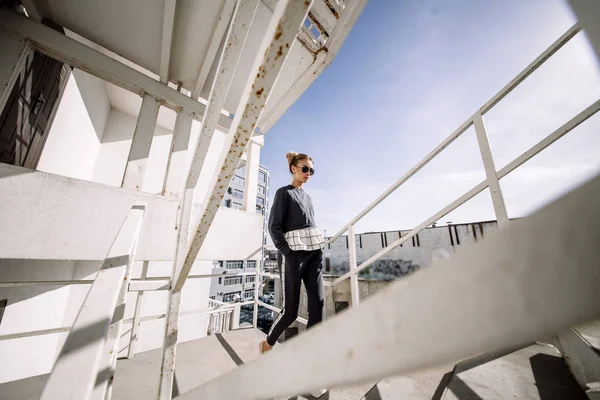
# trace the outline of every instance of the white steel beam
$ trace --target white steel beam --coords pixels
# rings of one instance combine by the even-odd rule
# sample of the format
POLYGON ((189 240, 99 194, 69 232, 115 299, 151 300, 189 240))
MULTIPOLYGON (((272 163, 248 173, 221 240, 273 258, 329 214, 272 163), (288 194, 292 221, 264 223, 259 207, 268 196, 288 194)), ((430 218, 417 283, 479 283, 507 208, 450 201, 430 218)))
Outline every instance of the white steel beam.
POLYGON ((557 129, 552 133, 533 146, 500 170, 497 175, 499 179, 504 177, 524 163, 532 158, 553 143, 581 124, 600 110, 600 99, 589 106, 577 115, 557 129))
MULTIPOLYGON (((129 344, 127 358, 133 358, 135 355, 137 347, 139 340, 140 324, 141 310, 143 300, 143 296, 144 292, 141 291, 137 293, 133 319, 129 344)), ((144 279, 147 277, 149 261, 144 261, 142 267, 141 278, 144 279)), ((130 282, 129 290, 131 291, 131 284, 134 282, 130 282)))
MULTIPOLYGON (((0 46, 2 49, 2 61, 0 64, 0 113, 3 109, 12 91, 13 87, 25 65, 28 55, 33 51, 27 40, 15 34, 0 28, 0 46)), ((0 17, 0 22, 3 20, 0 17)))
POLYGON ((486 103, 479 110, 482 116, 486 113, 499 102, 546 61, 561 48, 579 32, 582 28, 577 24, 575 24, 557 40, 552 44, 539 56, 533 61, 494 96, 486 103))
POLYGON ((227 37, 227 44, 223 50, 209 97, 206 112, 201 125, 201 129, 186 183, 187 188, 195 187, 199 178, 215 129, 227 96, 228 91, 246 40, 248 32, 260 0, 240 0, 235 9, 227 37))
POLYGON ((360 297, 358 277, 358 273, 356 272, 357 264, 356 244, 355 229, 355 225, 350 225, 348 229, 348 234, 347 241, 348 239, 349 257, 349 270, 352 272, 350 284, 352 307, 357 307, 360 301, 360 297))
POLYGON ((171 282, 168 278, 163 280, 132 280, 129 284, 129 291, 131 292, 138 291, 140 296, 144 291, 169 290, 171 287, 171 282))
POLYGON ((286 111, 294 103, 331 63, 335 57, 353 26, 367 3, 367 0, 349 0, 348 4, 343 11, 323 49, 317 52, 313 63, 294 83, 282 98, 278 102, 269 115, 265 115, 260 124, 261 131, 266 133, 286 111))
POLYGON ((133 253, 141 225, 144 210, 134 206, 125 220, 111 247, 101 269, 98 273, 84 301, 43 390, 41 400, 68 399, 89 399, 93 389, 96 385, 108 333, 126 273, 127 266, 133 258, 133 253))
POLYGON ((149 94, 144 94, 134 133, 122 182, 122 187, 128 189, 141 191, 146 169, 147 160, 149 155, 156 125, 156 122, 160 106, 160 103, 149 94))
MULTIPOLYGON (((171 400, 173 381, 175 370, 176 347, 178 336, 182 292, 170 290, 165 327, 165 333, 162 351, 162 360, 159 386, 157 398, 160 400, 171 400)), ((194 188, 188 188, 183 191, 180 201, 177 218, 177 230, 178 234, 174 257, 171 282, 179 275, 185 254, 184 249, 189 240, 191 219, 193 210, 194 188)))
POLYGON ((59 281, 29 281, 7 282, 0 282, 0 288, 11 287, 25 287, 48 286, 57 286, 80 285, 90 285, 94 283, 94 280, 61 280, 59 281))
POLYGON ((600 176, 541 210, 457 253, 450 260, 440 260, 437 268, 426 268, 390 286, 361 304, 296 337, 289 343, 180 396, 180 400, 197 399, 233 399, 280 398, 324 387, 333 387, 380 379, 387 376, 408 374, 441 364, 463 360, 476 355, 514 346, 554 334, 568 327, 596 319, 600 313, 600 269, 598 265, 600 254, 600 209, 597 204, 600 197, 600 176), (294 374, 289 374, 290 359, 294 362, 294 374), (398 304, 411 304, 411 307, 399 307, 398 304), (325 370, 321 367, 325 361, 329 367, 325 370))
MULTIPOLYGON (((129 261, 126 266, 125 275, 121 283, 120 291, 109 328, 99 369, 98 376, 95 383, 91 398, 93 400, 110 400, 112 397, 113 384, 121 335, 130 279, 134 256, 136 252, 138 234, 141 228, 142 222, 137 223, 137 229, 134 238, 134 242, 129 254, 130 254, 129 261)), ((145 207, 140 205, 133 206, 132 213, 139 215, 142 220, 145 207)))
POLYGON ((252 141, 251 141, 246 149, 247 157, 245 173, 244 194, 242 205, 242 211, 256 212, 258 185, 259 164, 260 150, 260 146, 252 141))
MULTIPOLYGON (((600 100, 595 102, 545 138, 533 146, 503 168, 497 173, 498 179, 501 179, 546 148, 560 138, 582 123, 600 110, 600 100)), ((408 233, 368 259, 359 266, 356 271, 357 273, 372 264, 373 262, 386 254, 394 248, 411 238, 430 225, 469 200, 482 191, 487 187, 487 181, 483 181, 468 192, 412 230, 408 233)), ((335 279, 331 284, 332 286, 348 278, 352 275, 352 271, 349 272, 335 279)))
POLYGON ((171 53, 173 36, 173 31, 176 14, 176 0, 164 0, 164 8, 163 23, 162 36, 161 49, 160 72, 159 74, 161 83, 167 84, 169 80, 169 74, 171 53))
MULTIPOLYGON (((483 115, 515 88, 579 32, 581 29, 577 24, 572 27, 531 63, 508 84, 503 88, 491 99, 480 108, 479 113, 483 115)), ((414 167, 408 173, 395 183, 364 210, 358 216, 354 218, 329 240, 332 242, 338 239, 347 229, 349 225, 355 224, 379 204, 436 156, 472 125, 472 119, 469 119, 439 145, 414 167)), ((271 125, 263 125, 262 128, 265 132, 271 125)), ((333 33, 330 40, 335 39, 333 33)))
POLYGON ((209 45, 200 68, 196 82, 192 91, 192 98, 197 99, 200 95, 201 91, 205 84, 207 78, 216 56, 223 37, 225 33, 233 11, 236 4, 236 0, 224 0, 222 6, 221 13, 213 29, 209 45))
MULTIPOLYGON (((216 184, 211 188, 211 192, 200 221, 196 228, 187 252, 182 270, 175 283, 174 290, 181 290, 204 240, 244 151, 248 144, 256 127, 269 96, 283 65, 292 44, 301 25, 306 17, 312 1, 298 0, 282 0, 277 5, 272 18, 267 28, 261 48, 267 48, 265 52, 259 49, 252 71, 245 88, 231 129, 232 133, 231 145, 224 159, 221 157, 219 165, 222 165, 216 184)), ((189 173, 191 178, 200 172, 192 168, 189 173)))
MULTIPOLYGON (((13 32, 30 41, 34 48, 42 53, 97 77, 140 95, 147 93, 163 101, 165 106, 176 111, 182 108, 192 113, 196 119, 201 120, 206 109, 205 105, 154 79, 104 54, 35 21, 5 9, 0 11, 0 25, 3 29, 13 32)), ((225 131, 231 126, 231 119, 222 114, 219 119, 219 124, 225 131)))
POLYGON ((192 123, 192 115, 182 109, 177 115, 170 148, 167 164, 167 169, 165 175, 165 180, 163 186, 162 194, 168 196, 178 196, 183 184, 186 164, 185 165, 192 123))
POLYGON ((509 224, 509 220, 504 200, 498 178, 486 130, 484 121, 482 116, 478 111, 473 117, 473 122, 480 151, 486 175, 487 181, 489 187, 495 214, 499 228, 504 228, 509 224))

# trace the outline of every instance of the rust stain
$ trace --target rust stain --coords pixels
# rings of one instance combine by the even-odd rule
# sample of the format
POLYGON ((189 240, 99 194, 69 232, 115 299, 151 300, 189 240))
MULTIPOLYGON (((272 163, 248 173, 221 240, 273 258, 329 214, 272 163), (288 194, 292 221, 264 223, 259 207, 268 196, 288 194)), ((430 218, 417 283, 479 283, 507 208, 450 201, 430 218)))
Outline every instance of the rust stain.
POLYGON ((283 32, 282 31, 280 26, 278 26, 278 29, 276 33, 275 34, 274 38, 275 40, 279 40, 282 35, 283 32))
POLYGON ((262 88, 258 90, 257 89, 256 94, 257 96, 261 96, 264 90, 264 88, 262 88))
POLYGON ((284 46, 280 45, 276 55, 275 57, 275 61, 276 60, 283 55, 283 47, 284 46))

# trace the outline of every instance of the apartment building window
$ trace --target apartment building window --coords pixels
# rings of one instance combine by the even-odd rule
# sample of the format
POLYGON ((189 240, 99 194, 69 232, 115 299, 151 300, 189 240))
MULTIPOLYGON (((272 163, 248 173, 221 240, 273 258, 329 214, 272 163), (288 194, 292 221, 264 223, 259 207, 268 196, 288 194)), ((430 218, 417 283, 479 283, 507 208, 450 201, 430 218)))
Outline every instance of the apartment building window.
POLYGON ((258 178, 259 182, 263 182, 266 183, 266 173, 261 171, 259 171, 258 178))
POLYGON ((264 215, 265 212, 263 207, 262 207, 258 205, 256 207, 256 212, 264 215))
POLYGON ((234 277, 225 277, 224 280, 224 286, 240 285, 242 282, 242 278, 241 276, 238 276, 234 277))
POLYGON ((242 209, 242 204, 237 202, 233 202, 231 207, 232 209, 236 209, 238 210, 242 209))
POLYGON ((243 261, 239 260, 241 261, 235 260, 237 261, 226 261, 225 264, 225 268, 228 269, 243 269, 243 261))
POLYGON ((248 289, 244 291, 244 299, 250 299, 254 297, 254 289, 248 289))
POLYGON ((236 185, 243 186, 245 185, 245 179, 239 176, 235 175, 234 176, 232 182, 236 184, 236 185))
POLYGON ((265 193, 265 187, 260 185, 258 185, 258 193, 262 195, 266 194, 265 193))
POLYGON ((246 278, 245 283, 254 283, 255 281, 255 276, 253 275, 247 275, 246 278))
POLYGON ((247 269, 256 269, 257 263, 257 261, 255 260, 248 260, 247 263, 247 269))
POLYGON ((233 193, 233 197, 238 199, 242 199, 244 198, 244 194, 243 191, 242 191, 235 189, 233 193))
POLYGON ((235 298, 236 295, 240 295, 240 293, 238 290, 237 292, 227 293, 223 295, 222 300, 224 302, 233 302, 235 298))
POLYGON ((265 199, 260 197, 257 197, 257 204, 263 206, 264 206, 265 202, 265 199))

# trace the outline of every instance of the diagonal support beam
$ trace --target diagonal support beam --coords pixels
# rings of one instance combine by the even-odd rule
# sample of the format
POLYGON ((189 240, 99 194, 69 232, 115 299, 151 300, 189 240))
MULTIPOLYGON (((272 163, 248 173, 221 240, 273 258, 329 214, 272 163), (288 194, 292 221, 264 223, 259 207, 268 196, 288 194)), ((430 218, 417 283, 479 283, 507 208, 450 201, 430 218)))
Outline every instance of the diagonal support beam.
POLYGON ((235 10, 227 39, 227 45, 224 49, 217 69, 218 73, 213 83, 197 144, 186 183, 187 188, 195 187, 204 164, 213 135, 215 129, 223 107, 238 63, 252 22, 260 0, 241 0, 235 10))
POLYGON ((121 187, 129 189, 140 191, 142 187, 146 169, 146 166, 150 151, 156 125, 157 118, 160 106, 159 102, 148 94, 144 94, 142 103, 134 133, 121 187))
POLYGON ((161 48, 160 72, 159 74, 161 83, 166 84, 168 83, 170 63, 173 35, 173 31, 176 13, 176 0, 164 0, 164 7, 163 24, 161 48))
POLYGON ((236 0, 224 0, 220 16, 215 24, 208 47, 198 74, 191 97, 197 99, 200 95, 216 56, 224 34, 227 28, 228 23, 236 5, 236 0))
POLYGON ((167 169, 165 175, 165 180, 163 186, 162 194, 169 196, 179 196, 185 174, 185 166, 192 124, 192 115, 183 110, 177 113, 167 165, 167 169))
MULTIPOLYGON (((298 0, 282 0, 277 5, 265 34, 261 48, 266 48, 266 52, 259 51, 250 77, 244 90, 231 130, 233 134, 229 151, 221 157, 219 165, 223 165, 212 189, 200 221, 194 231, 192 240, 188 248, 183 266, 174 286, 175 291, 181 290, 203 243, 227 188, 256 127, 272 89, 278 77, 291 46, 310 8, 312 1, 298 0)), ((199 174, 199 170, 190 170, 190 178, 194 174, 199 174)))

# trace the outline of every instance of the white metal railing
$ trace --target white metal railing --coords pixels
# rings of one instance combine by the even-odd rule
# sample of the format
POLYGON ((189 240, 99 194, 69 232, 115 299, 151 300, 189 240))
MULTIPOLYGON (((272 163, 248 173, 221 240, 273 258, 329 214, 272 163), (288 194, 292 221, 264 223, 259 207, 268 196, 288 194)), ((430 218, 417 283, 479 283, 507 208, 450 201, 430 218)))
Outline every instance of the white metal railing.
POLYGON ((439 261, 439 268, 428 268, 390 285, 387 289, 372 296, 359 307, 354 307, 294 338, 293 342, 243 365, 181 396, 181 400, 194 399, 254 399, 283 398, 325 387, 329 388, 379 379, 386 376, 405 374, 441 364, 460 361, 479 354, 519 345, 560 332, 565 328, 598 318, 600 314, 600 270, 597 263, 600 258, 600 210, 597 206, 600 190, 600 176, 539 211, 459 252, 450 259, 439 261), (290 362, 294 364, 294 374, 289 373, 290 362), (412 307, 398 307, 408 303, 412 307))
POLYGON ((416 165, 348 223, 327 242, 331 243, 338 239, 344 232, 348 231, 349 261, 349 271, 333 280, 330 285, 333 286, 349 278, 351 282, 350 286, 352 302, 355 306, 359 303, 358 274, 378 259, 416 235, 421 231, 460 206, 489 187, 495 212, 500 228, 505 228, 509 223, 503 196, 498 181, 510 173, 586 120, 600 110, 600 100, 596 101, 549 135, 516 158, 500 170, 496 170, 487 137, 483 116, 530 75, 579 32, 581 28, 576 24, 565 33, 494 96, 470 117, 449 136, 416 165), (354 229, 357 223, 372 210, 387 198, 431 161, 460 136, 472 126, 474 126, 486 174, 486 179, 468 191, 446 207, 436 213, 403 236, 358 265, 356 257, 356 241, 354 229))
POLYGON ((71 328, 42 393, 41 399, 73 398, 88 399, 95 393, 103 398, 110 395, 117 358, 117 346, 123 321, 119 306, 124 302, 137 242, 144 212, 144 206, 134 206, 127 216, 108 253, 105 260, 92 285, 71 328), (65 382, 72 383, 65 386, 65 382))

